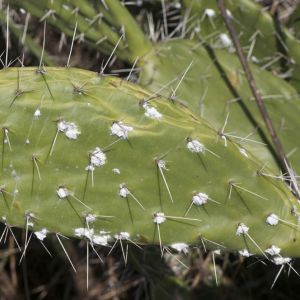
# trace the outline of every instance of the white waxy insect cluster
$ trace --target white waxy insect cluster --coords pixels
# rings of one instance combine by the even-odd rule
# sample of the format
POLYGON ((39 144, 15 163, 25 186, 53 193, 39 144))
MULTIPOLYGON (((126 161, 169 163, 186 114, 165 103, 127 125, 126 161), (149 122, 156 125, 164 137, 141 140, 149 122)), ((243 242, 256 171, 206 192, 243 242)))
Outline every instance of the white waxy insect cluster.
POLYGON ((158 120, 162 118, 162 114, 160 112, 159 113, 155 107, 153 107, 149 106, 147 102, 146 101, 143 105, 144 110, 145 108, 145 114, 144 112, 145 116, 146 116, 152 119, 158 120))
POLYGON ((119 233, 114 235, 114 238, 120 240, 128 240, 130 238, 130 234, 127 232, 119 232, 119 233))
POLYGON ((26 218, 26 225, 29 227, 34 227, 34 222, 31 220, 35 218, 35 215, 32 213, 27 213, 25 214, 26 218))
POLYGON ((118 168, 113 168, 112 171, 114 174, 120 175, 121 172, 120 171, 118 168))
POLYGON ((243 249, 238 251, 241 256, 245 257, 249 257, 253 254, 249 253, 250 252, 246 249, 243 249))
POLYGON ((95 169, 95 167, 93 165, 89 164, 85 169, 87 171, 91 171, 92 173, 95 169))
POLYGON ((248 233, 249 229, 250 228, 243 223, 240 223, 237 228, 236 233, 237 236, 244 235, 248 233))
POLYGON ((56 191, 58 196, 60 199, 64 199, 68 197, 69 195, 70 197, 70 193, 67 188, 63 187, 59 187, 57 191, 56 191))
POLYGON ((193 153, 203 153, 205 150, 205 148, 203 144, 197 140, 190 140, 187 142, 187 146, 188 150, 192 152, 193 153))
POLYGON ((94 229, 84 228, 76 228, 74 231, 75 236, 88 239, 91 243, 96 245, 107 246, 111 238, 111 236, 106 233, 108 232, 104 231, 100 231, 100 234, 96 234, 94 233, 94 229))
POLYGON ((124 123, 120 121, 118 122, 113 122, 113 123, 110 129, 111 131, 111 135, 115 135, 120 138, 125 139, 129 138, 128 137, 128 133, 132 131, 133 131, 133 127, 126 125, 122 124, 124 123))
POLYGON ((153 218, 153 222, 157 224, 161 224, 165 222, 166 221, 166 217, 164 213, 160 212, 156 213, 155 213, 153 218))
POLYGON ((34 226, 34 222, 32 221, 28 221, 27 224, 27 226, 33 228, 34 226))
POLYGON ((166 161, 159 159, 160 160, 156 160, 157 166, 161 169, 167 170, 166 165, 166 161))
POLYGON ((105 153, 98 147, 96 147, 95 150, 92 151, 90 155, 90 165, 97 167, 102 166, 106 163, 107 158, 105 153))
POLYGON ((130 192, 126 187, 124 184, 120 184, 119 188, 120 187, 119 193, 120 197, 127 198, 127 197, 130 193, 130 192))
POLYGON ((94 235, 93 238, 92 242, 96 245, 107 246, 110 240, 111 240, 111 236, 106 233, 107 232, 100 231, 100 235, 94 235))
POLYGON ((198 193, 192 197, 192 201, 194 205, 200 206, 206 204, 209 198, 209 196, 207 194, 199 192, 200 193, 198 193))
POLYGON ((170 245, 171 248, 179 252, 181 252, 185 254, 189 253, 188 252, 188 250, 189 246, 185 243, 180 243, 180 242, 178 243, 174 243, 170 245))
POLYGON ((81 228, 75 228, 74 232, 75 236, 80 237, 84 237, 90 240, 91 241, 92 241, 94 234, 94 229, 87 228, 83 228, 83 227, 81 228))
POLYGON ((91 223, 95 222, 96 218, 96 215, 92 214, 87 214, 85 218, 87 224, 91 224, 91 223))
POLYGON ((34 235, 41 241, 43 241, 46 237, 48 233, 48 230, 45 228, 42 229, 42 230, 34 232, 34 235))
POLYGON ((266 223, 273 226, 277 225, 279 222, 279 218, 275 213, 274 215, 273 213, 269 215, 266 220, 266 223))
POLYGON ((81 133, 76 124, 74 123, 67 122, 63 120, 59 120, 57 123, 57 130, 64 133, 67 138, 72 139, 74 140, 78 138, 78 135, 82 134, 81 133))
POLYGON ((265 252, 270 255, 273 256, 279 255, 281 250, 280 248, 274 245, 272 245, 272 246, 266 249, 265 252))
POLYGON ((276 265, 281 265, 285 264, 290 263, 291 259, 292 258, 286 257, 276 256, 272 258, 273 263, 276 265))
POLYGON ((34 113, 34 118, 38 119, 41 115, 41 113, 40 109, 36 109, 34 113))

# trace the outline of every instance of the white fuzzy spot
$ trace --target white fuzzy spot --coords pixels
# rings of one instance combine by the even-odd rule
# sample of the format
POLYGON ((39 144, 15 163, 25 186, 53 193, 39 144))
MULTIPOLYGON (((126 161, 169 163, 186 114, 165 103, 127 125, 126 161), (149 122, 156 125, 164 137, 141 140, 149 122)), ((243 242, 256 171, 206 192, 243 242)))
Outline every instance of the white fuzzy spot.
POLYGON ((97 167, 102 166, 106 163, 107 158, 105 153, 101 151, 102 150, 98 147, 96 147, 94 151, 90 154, 90 164, 97 167))
POLYGON ((216 16, 216 14, 215 10, 208 8, 206 9, 205 9, 204 13, 206 13, 204 14, 210 18, 212 18, 216 16))
POLYGON ((212 251, 215 253, 213 254, 220 255, 221 254, 221 250, 219 249, 212 251))
POLYGON ((96 218, 96 215, 91 214, 87 214, 85 218, 87 224, 91 224, 91 223, 95 222, 96 218))
POLYGON ((108 235, 94 235, 92 241, 95 245, 107 246, 110 239, 110 236, 108 235))
POLYGON ((35 214, 31 212, 30 213, 26 213, 26 215, 29 219, 34 218, 35 218, 35 214))
POLYGON ((209 196, 207 194, 199 192, 200 193, 198 193, 192 197, 192 200, 193 204, 198 205, 198 206, 206 204, 209 198, 209 196))
POLYGON ((67 198, 70 194, 70 193, 67 188, 63 187, 59 187, 57 191, 57 196, 58 194, 59 198, 63 199, 67 198))
POLYGON ((67 130, 66 128, 65 134, 67 138, 72 139, 76 139, 79 137, 77 136, 81 134, 81 133, 77 126, 73 123, 68 123, 67 130))
POLYGON ((66 137, 70 139, 77 139, 78 137, 81 133, 76 124, 74 123, 70 123, 63 120, 61 120, 57 122, 57 130, 65 133, 66 137))
POLYGON ((174 243, 170 245, 171 247, 172 248, 177 251, 179 252, 183 252, 185 254, 189 253, 188 252, 188 250, 189 246, 185 243, 174 243))
POLYGON ((36 109, 36 111, 34 112, 34 116, 37 120, 41 115, 41 113, 40 109, 36 109))
POLYGON ((161 224, 165 222, 166 220, 165 214, 161 212, 157 212, 159 213, 155 213, 153 218, 153 222, 157 224, 161 224))
POLYGON ((271 214, 267 217, 266 222, 268 224, 274 226, 278 224, 279 222, 279 217, 275 214, 271 214))
POLYGON ((94 234, 94 229, 82 228, 76 228, 74 231, 75 236, 82 238, 86 238, 94 244, 98 245, 107 246, 109 241, 111 237, 104 231, 100 231, 100 234, 98 235, 94 234))
POLYGON ((111 135, 115 135, 120 138, 125 139, 129 138, 128 137, 128 133, 131 131, 133 131, 133 127, 125 125, 120 121, 121 122, 114 122, 111 127, 110 129, 111 131, 111 135))
POLYGON ((162 118, 162 114, 158 112, 156 108, 154 107, 149 106, 146 102, 143 105, 144 110, 145 108, 145 114, 144 112, 145 116, 146 116, 153 119, 158 120, 162 118))
POLYGON ((63 121, 65 120, 61 120, 57 122, 57 130, 63 132, 66 130, 67 126, 67 122, 63 121))
POLYGON ((33 228, 34 227, 34 223, 32 221, 28 221, 27 224, 27 226, 33 228))
POLYGON ((272 246, 266 249, 265 252, 272 256, 279 255, 281 250, 280 248, 274 245, 272 245, 272 246))
POLYGON ((80 237, 84 235, 85 230, 86 229, 82 227, 80 228, 75 228, 74 231, 75 236, 76 236, 80 237))
POLYGON ((130 238, 130 234, 127 232, 121 232, 117 234, 116 233, 114 237, 115 239, 126 240, 130 238))
POLYGON ((237 234, 238 236, 247 234, 249 230, 249 227, 244 224, 245 223, 240 223, 237 228, 236 232, 236 236, 237 234))
POLYGON ((245 149, 243 148, 239 148, 239 152, 244 156, 247 158, 249 157, 245 149))
POLYGON ((127 197, 130 193, 130 192, 126 187, 124 184, 120 184, 120 188, 119 193, 120 197, 127 198, 127 197))
POLYGON ((92 165, 88 165, 85 169, 87 171, 91 171, 92 173, 95 169, 96 168, 92 165))
POLYGON ((229 48, 233 47, 232 46, 232 42, 229 36, 225 33, 221 33, 219 36, 220 39, 224 47, 229 48))
POLYGON ((199 152, 203 153, 205 150, 205 148, 203 144, 197 140, 190 140, 189 142, 188 140, 187 146, 188 150, 189 150, 194 153, 201 153, 199 152))
POLYGON ((42 241, 46 238, 48 231, 46 228, 43 228, 42 230, 34 232, 35 236, 41 241, 42 241))
POLYGON ((290 262, 291 260, 291 258, 287 257, 276 256, 272 258, 273 263, 277 265, 282 265, 290 262))
POLYGON ((160 160, 156 160, 156 162, 159 168, 162 169, 167 170, 166 165, 166 161, 162 160, 158 159, 160 160))
POLYGON ((75 236, 80 237, 80 238, 84 237, 90 240, 91 242, 92 240, 94 235, 94 231, 93 229, 83 228, 76 228, 74 231, 75 236))
POLYGON ((25 142, 25 144, 30 144, 30 140, 27 138, 25 142))
POLYGON ((113 168, 112 170, 114 174, 120 175, 120 170, 117 168, 113 168))
POLYGON ((241 256, 246 257, 250 257, 252 254, 251 255, 247 249, 243 249, 238 251, 241 256))

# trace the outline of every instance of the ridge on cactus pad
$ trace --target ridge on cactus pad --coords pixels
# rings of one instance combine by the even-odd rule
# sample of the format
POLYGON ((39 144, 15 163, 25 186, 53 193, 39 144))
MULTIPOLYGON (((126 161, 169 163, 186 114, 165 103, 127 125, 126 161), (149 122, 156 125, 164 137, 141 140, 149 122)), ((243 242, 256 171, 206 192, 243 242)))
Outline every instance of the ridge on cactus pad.
POLYGON ((3 223, 33 230, 37 238, 42 239, 50 232, 84 238, 95 244, 106 245, 110 240, 121 239, 140 244, 162 244, 185 243, 189 245, 205 240, 208 248, 239 250, 247 249, 251 253, 261 254, 272 245, 282 249, 283 255, 299 256, 297 201, 283 181, 273 177, 274 173, 260 161, 243 145, 223 136, 208 123, 177 101, 171 101, 118 78, 102 76, 92 72, 70 68, 48 68, 40 70, 25 67, 3 69, 0 73, 1 175, 0 216, 3 223))

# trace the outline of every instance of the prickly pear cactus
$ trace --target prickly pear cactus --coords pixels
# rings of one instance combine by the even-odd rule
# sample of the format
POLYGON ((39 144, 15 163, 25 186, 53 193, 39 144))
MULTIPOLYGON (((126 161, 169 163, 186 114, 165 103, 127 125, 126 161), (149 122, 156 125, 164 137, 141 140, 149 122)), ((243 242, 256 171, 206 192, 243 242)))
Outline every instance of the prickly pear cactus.
MULTIPOLYGON (((140 79, 140 83, 151 90, 158 91, 165 96, 182 102, 189 106, 194 112, 210 122, 213 127, 225 135, 246 145, 254 154, 271 167, 277 169, 271 147, 265 145, 270 145, 267 131, 248 86, 248 82, 243 74, 239 61, 235 54, 223 49, 213 49, 208 46, 200 46, 197 42, 185 40, 174 40, 165 42, 157 45, 156 49, 145 57, 140 79)), ((295 138, 299 129, 299 116, 300 112, 299 97, 297 91, 287 82, 252 64, 251 68, 269 113, 274 123, 281 140, 285 146, 286 152, 290 154, 290 161, 295 170, 299 173, 300 152, 298 151, 300 144, 295 138)))
POLYGON ((36 238, 43 240, 48 232, 84 238, 94 245, 104 245, 114 240, 124 240, 138 244, 151 243, 181 247, 202 241, 207 247, 236 250, 267 255, 264 251, 272 245, 281 248, 284 255, 299 256, 297 202, 286 186, 281 180, 274 178, 271 170, 253 156, 244 145, 223 136, 202 119, 181 104, 153 94, 137 86, 113 77, 103 77, 91 72, 70 68, 8 68, 0 71, 0 122, 2 131, 1 156, 1 185, 0 214, 2 222, 10 226, 22 227, 34 231, 36 238))
MULTIPOLYGON (((257 2, 250 0, 239 0, 237 1, 226 1, 227 13, 234 25, 238 33, 241 43, 245 50, 248 60, 260 66, 264 69, 268 69, 288 79, 293 86, 299 91, 299 76, 300 72, 299 65, 300 60, 299 51, 300 44, 298 39, 292 33, 292 31, 285 27, 279 19, 280 17, 276 11, 276 9, 269 12, 257 2)), ((217 2, 208 0, 198 0, 194 1, 188 0, 183 0, 184 13, 188 13, 190 21, 186 35, 196 40, 203 39, 212 46, 219 48, 233 48, 222 17, 217 6, 217 2)))

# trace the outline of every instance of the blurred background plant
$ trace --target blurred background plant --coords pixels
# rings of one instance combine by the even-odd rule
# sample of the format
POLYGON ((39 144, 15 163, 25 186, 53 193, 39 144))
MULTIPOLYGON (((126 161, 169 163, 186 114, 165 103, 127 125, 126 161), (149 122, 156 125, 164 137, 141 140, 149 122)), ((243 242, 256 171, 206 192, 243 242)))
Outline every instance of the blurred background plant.
MULTIPOLYGON (((272 290, 270 288, 279 270, 278 266, 266 266, 256 258, 245 259, 230 253, 220 255, 195 248, 188 253, 166 253, 162 259, 158 247, 147 246, 142 254, 131 249, 128 264, 124 265, 120 249, 106 258, 102 266, 96 258, 90 260, 91 265, 90 288, 86 291, 86 280, 85 243, 78 241, 69 241, 66 246, 76 265, 77 273, 73 273, 62 252, 50 238, 47 242, 47 246, 54 255, 50 259, 46 252, 41 252, 40 244, 33 242, 29 245, 26 257, 18 267, 20 255, 16 249, 13 238, 9 236, 0 246, 0 300, 23 299, 197 299, 201 298, 220 299, 296 299, 299 294, 299 278, 292 272, 280 277, 272 290)), ((105 73, 125 78, 131 73, 131 81, 140 82, 144 63, 137 63, 135 59, 151 51, 153 44, 183 38, 205 42, 213 47, 219 46, 219 34, 226 31, 214 1, 121 1, 126 7, 139 25, 133 32, 126 31, 126 39, 119 39, 124 34, 123 21, 107 12, 105 5, 114 5, 113 1, 38 1, 30 0, 24 1, 10 0, 8 10, 7 1, 1 1, 0 22, 1 26, 0 45, 1 60, 4 68, 7 43, 9 48, 9 55, 7 59, 11 66, 20 65, 39 65, 42 54, 44 64, 48 66, 66 66, 74 36, 74 44, 70 65, 99 72, 106 61, 110 58, 105 73), (109 57, 117 45, 113 57, 109 57), (7 11, 10 15, 7 23, 7 11), (7 35, 7 24, 9 28, 9 35, 7 35)), ((298 1, 251 1, 232 1, 228 4, 240 36, 243 47, 251 54, 250 60, 268 72, 286 80, 299 92, 300 65, 299 36, 300 9, 298 1), (269 16, 256 23, 257 32, 244 25, 249 18, 250 25, 257 21, 257 10, 269 16), (253 6, 254 10, 242 10, 240 4, 253 6)), ((24 239, 24 232, 16 228, 15 234, 19 240, 24 239)), ((118 16, 123 16, 129 22, 134 21, 122 11, 118 16)), ((296 270, 300 261, 295 260, 293 266, 296 270)), ((4 225, 0 225, 0 234, 4 229, 4 225)))

